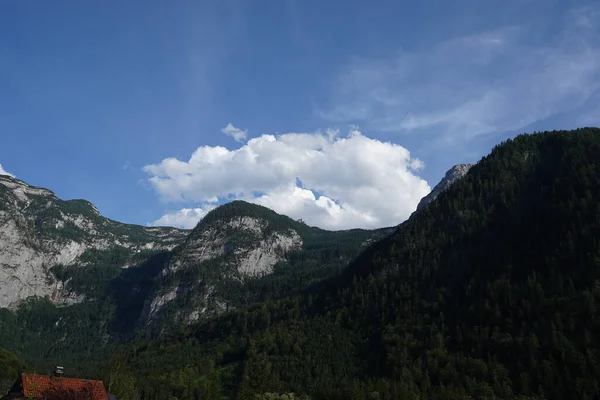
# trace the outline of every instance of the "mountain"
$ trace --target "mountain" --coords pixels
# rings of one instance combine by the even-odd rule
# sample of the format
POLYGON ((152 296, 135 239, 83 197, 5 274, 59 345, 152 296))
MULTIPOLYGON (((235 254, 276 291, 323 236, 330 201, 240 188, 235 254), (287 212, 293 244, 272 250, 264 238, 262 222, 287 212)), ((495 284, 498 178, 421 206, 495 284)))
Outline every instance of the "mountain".
POLYGON ((73 372, 93 371, 103 357, 108 344, 129 338, 133 335, 153 335, 255 303, 301 293, 335 275, 364 248, 390 233, 394 228, 371 230, 325 231, 288 218, 263 207, 240 201, 229 203, 211 211, 191 232, 172 228, 144 227, 119 223, 102 217, 93 205, 83 200, 60 201, 50 190, 35 187, 7 176, 0 176, 0 183, 0 330, 0 344, 41 369, 56 363, 70 365, 73 372))
POLYGON ((242 201, 233 201, 217 208, 203 218, 181 246, 174 250, 157 278, 153 292, 146 300, 140 319, 142 323, 159 320, 163 323, 175 321, 189 323, 197 320, 203 316, 221 313, 231 309, 267 299, 287 296, 336 274, 366 246, 391 232, 391 228, 371 230, 328 231, 306 225, 264 207, 242 201))
POLYGON ((61 201, 49 190, 28 185, 25 182, 0 174, 0 307, 14 308, 23 300, 31 296, 48 297, 56 304, 65 305, 78 303, 100 291, 103 284, 119 273, 121 268, 128 266, 156 251, 172 249, 182 242, 187 235, 186 231, 173 228, 145 227, 120 223, 103 217, 92 204, 84 200, 61 201))
POLYGON ((596 311, 600 300, 600 240, 600 189, 600 129, 588 128, 518 136, 501 144, 425 208, 391 234, 368 247, 338 275, 307 292, 238 309, 158 337, 141 338, 132 343, 126 363, 135 376, 137 389, 143 399, 182 398, 220 398, 253 399, 271 393, 294 393, 314 399, 599 399, 600 314, 596 311))
MULTIPOLYGON (((600 167, 600 128, 520 135, 501 144, 401 226, 382 230, 331 232, 309 227, 256 205, 236 201, 212 211, 177 247, 152 253, 109 275, 82 275, 76 284, 86 296, 81 302, 59 307, 47 299, 27 298, 13 310, 0 309, 0 344, 37 369, 63 363, 70 372, 92 374, 119 371, 121 393, 137 393, 129 399, 235 399, 279 398, 284 392, 319 399, 594 399, 599 397, 600 318, 596 308, 600 298, 600 167)), ((51 268, 52 275, 59 277, 73 269, 51 268)))
POLYGON ((442 192, 446 190, 453 184, 457 181, 462 178, 466 175, 473 165, 471 164, 457 164, 447 171, 445 175, 441 180, 432 190, 428 195, 422 198, 417 207, 417 212, 423 209, 439 196, 442 192))

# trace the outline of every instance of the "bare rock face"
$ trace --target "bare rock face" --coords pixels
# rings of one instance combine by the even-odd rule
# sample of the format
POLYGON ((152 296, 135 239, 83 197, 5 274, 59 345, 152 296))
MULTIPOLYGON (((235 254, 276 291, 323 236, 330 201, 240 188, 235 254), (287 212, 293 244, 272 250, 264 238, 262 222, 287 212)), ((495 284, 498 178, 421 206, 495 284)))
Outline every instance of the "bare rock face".
POLYGON ((292 250, 298 250, 302 245, 302 239, 296 231, 289 230, 281 233, 272 233, 266 238, 260 241, 257 247, 253 248, 240 249, 236 254, 239 258, 238 272, 243 276, 253 276, 271 273, 276 263, 285 259, 285 254, 292 250))
POLYGON ((152 325, 167 326, 179 323, 189 323, 231 310, 238 307, 250 304, 262 295, 259 288, 262 278, 274 273, 289 274, 297 267, 300 271, 306 266, 329 268, 333 265, 348 263, 364 247, 394 231, 394 227, 372 230, 326 231, 286 217, 264 207, 242 201, 234 201, 220 206, 208 213, 191 232, 183 244, 172 251, 167 260, 155 266, 154 271, 160 271, 154 279, 153 286, 144 300, 137 321, 138 326, 152 325), (334 243, 342 243, 346 241, 355 242, 356 248, 349 249, 345 246, 329 247, 334 243), (320 250, 329 257, 325 262, 321 257, 320 250))
POLYGON ((433 189, 428 195, 422 198, 417 207, 417 212, 424 208, 439 196, 439 194, 446 190, 454 183, 458 180, 465 176, 473 165, 471 164, 457 164, 447 171, 444 177, 433 189))
POLYGON ((284 259, 285 252, 301 249, 302 239, 296 231, 289 229, 282 232, 272 232, 265 235, 268 223, 257 218, 241 216, 209 226, 200 225, 190 236, 182 248, 180 253, 175 256, 169 268, 170 271, 175 271, 189 264, 197 264, 219 257, 227 256, 228 260, 241 277, 261 275, 272 272, 273 265, 284 259))
POLYGON ((274 265, 285 260, 288 252, 301 249, 303 242, 298 232, 288 227, 273 230, 272 222, 267 219, 244 215, 236 215, 205 223, 201 221, 188 237, 184 244, 173 252, 173 256, 162 272, 157 291, 147 300, 139 322, 146 323, 156 319, 163 307, 181 297, 186 297, 186 304, 193 304, 188 314, 184 309, 177 319, 183 322, 193 322, 208 313, 212 314, 227 311, 229 307, 225 300, 221 298, 215 289, 214 280, 225 279, 236 280, 241 282, 248 278, 262 276, 273 272, 274 265), (186 272, 192 269, 202 270, 203 279, 199 278, 190 280, 186 272), (162 282, 170 282, 169 287, 161 286, 162 282))
POLYGON ((86 297, 70 290, 68 282, 57 279, 51 272, 51 268, 58 265, 84 268, 91 263, 81 258, 90 250, 109 251, 120 246, 132 255, 144 251, 174 248, 184 240, 187 231, 171 228, 150 228, 123 224, 104 218, 92 204, 83 200, 64 201, 59 199, 49 190, 31 186, 22 181, 0 174, 0 308, 15 308, 23 300, 32 296, 48 297, 57 305, 67 305, 80 302, 86 297))

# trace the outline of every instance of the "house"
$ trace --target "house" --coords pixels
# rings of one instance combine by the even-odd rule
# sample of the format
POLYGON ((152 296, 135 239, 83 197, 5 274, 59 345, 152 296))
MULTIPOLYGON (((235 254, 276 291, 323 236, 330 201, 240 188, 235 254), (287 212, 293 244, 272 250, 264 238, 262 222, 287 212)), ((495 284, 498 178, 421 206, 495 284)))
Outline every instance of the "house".
POLYGON ((9 391, 1 400, 46 400, 63 399, 68 400, 72 399, 89 400, 110 400, 102 381, 64 377, 62 367, 57 367, 52 376, 21 373, 13 386, 9 391))

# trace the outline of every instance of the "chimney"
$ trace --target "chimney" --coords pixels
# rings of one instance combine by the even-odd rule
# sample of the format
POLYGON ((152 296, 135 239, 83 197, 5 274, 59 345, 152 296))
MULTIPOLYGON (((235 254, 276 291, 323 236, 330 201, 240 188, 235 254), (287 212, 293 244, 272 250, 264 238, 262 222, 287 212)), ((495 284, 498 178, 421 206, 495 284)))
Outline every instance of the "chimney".
POLYGON ((64 375, 64 368, 61 366, 56 366, 53 372, 53 377, 55 377, 59 378, 64 375))

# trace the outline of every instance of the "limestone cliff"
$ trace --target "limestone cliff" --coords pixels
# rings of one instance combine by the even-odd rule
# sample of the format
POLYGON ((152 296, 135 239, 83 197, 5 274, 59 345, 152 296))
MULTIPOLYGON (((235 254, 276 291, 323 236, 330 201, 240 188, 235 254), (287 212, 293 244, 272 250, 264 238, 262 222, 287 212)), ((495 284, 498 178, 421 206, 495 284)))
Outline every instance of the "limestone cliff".
POLYGON ((422 198, 417 207, 417 212, 424 208, 430 203, 436 199, 440 194, 458 180, 465 176, 473 165, 471 164, 457 164, 447 171, 445 175, 441 180, 432 190, 428 195, 422 198))
POLYGON ((144 227, 119 223, 103 217, 91 203, 83 200, 62 201, 49 190, 31 186, 22 181, 0 174, 0 308, 14 308, 24 299, 31 296, 49 297, 55 304, 66 305, 83 301, 85 294, 72 289, 67 275, 60 280, 52 272, 55 266, 86 268, 94 263, 94 257, 89 257, 92 251, 96 256, 104 252, 112 252, 117 248, 123 256, 123 267, 127 267, 127 260, 137 254, 163 249, 172 249, 184 240, 187 231, 171 228, 144 227))
POLYGON ((285 280, 311 283, 307 276, 318 275, 325 276, 344 266, 356 254, 370 243, 388 234, 390 229, 368 231, 360 230, 333 232, 311 227, 263 207, 240 201, 235 201, 215 209, 204 218, 190 234, 184 244, 173 251, 169 261, 165 263, 156 281, 153 293, 146 300, 139 322, 141 324, 159 320, 165 321, 192 322, 205 316, 217 314, 261 299, 254 294, 263 281, 280 277, 282 284, 273 288, 283 295, 289 295, 285 291, 285 280), (253 282, 257 285, 253 290, 248 285, 253 282))

